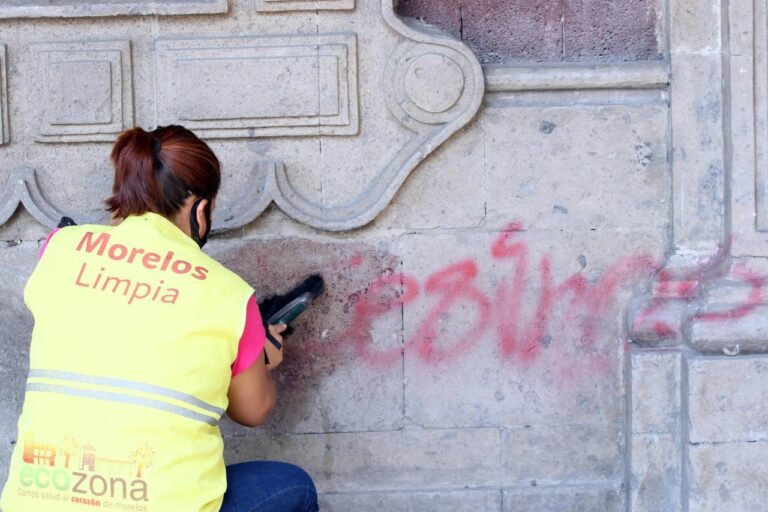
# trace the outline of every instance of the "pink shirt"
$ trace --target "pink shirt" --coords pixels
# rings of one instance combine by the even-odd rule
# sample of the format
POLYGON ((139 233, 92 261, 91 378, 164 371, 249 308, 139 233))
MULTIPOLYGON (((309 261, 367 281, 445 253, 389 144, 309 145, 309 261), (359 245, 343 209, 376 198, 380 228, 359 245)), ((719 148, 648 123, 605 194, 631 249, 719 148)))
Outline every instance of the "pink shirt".
MULTIPOLYGON (((246 317, 244 330, 239 341, 238 350, 235 360, 232 365, 232 377, 250 368, 261 354, 266 340, 266 336, 257 302, 255 296, 252 296, 247 304, 245 313, 246 317)), ((43 255, 49 242, 55 233, 60 229, 56 227, 48 236, 41 247, 39 254, 40 259, 43 255)))

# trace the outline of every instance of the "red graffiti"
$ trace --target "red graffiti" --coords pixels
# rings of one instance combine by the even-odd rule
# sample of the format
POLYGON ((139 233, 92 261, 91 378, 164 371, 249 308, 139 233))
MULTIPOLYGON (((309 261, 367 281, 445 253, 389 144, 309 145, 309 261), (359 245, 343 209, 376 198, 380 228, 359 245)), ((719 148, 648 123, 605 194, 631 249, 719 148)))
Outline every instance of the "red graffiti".
MULTIPOLYGON (((718 262, 710 262, 684 276, 674 278, 651 257, 644 255, 626 257, 613 264, 595 280, 590 281, 585 274, 575 273, 558 283, 553 276, 552 256, 544 254, 533 267, 527 244, 520 239, 523 224, 513 223, 504 230, 490 247, 490 257, 507 267, 490 294, 477 284, 481 268, 473 259, 465 259, 442 268, 427 277, 422 288, 417 278, 403 274, 386 274, 373 281, 354 305, 352 324, 342 338, 351 343, 360 358, 374 366, 388 367, 399 363, 405 347, 411 348, 422 361, 435 364, 457 359, 473 348, 479 338, 489 330, 496 335, 498 353, 502 358, 528 365, 537 359, 552 340, 551 332, 560 326, 577 335, 579 348, 593 355, 592 365, 598 370, 610 368, 607 359, 593 350, 601 324, 609 317, 620 287, 656 277, 653 302, 639 314, 651 317, 667 298, 691 300, 698 296, 701 276, 718 266, 718 262), (403 322, 403 307, 418 302, 429 302, 430 306, 423 318, 402 344, 385 349, 373 348, 371 332, 376 322, 391 321, 394 314, 403 322), (456 332, 441 332, 442 321, 460 314, 466 328, 456 332), (526 300, 532 289, 539 289, 538 298, 530 305, 526 300)), ((745 316, 762 301, 762 291, 766 278, 757 276, 736 265, 730 274, 749 285, 749 295, 743 303, 724 311, 700 313, 695 318, 704 321, 726 321, 745 316)), ((660 320, 653 323, 654 329, 661 336, 674 336, 678 330, 660 320)))
POLYGON ((373 351, 368 340, 374 319, 390 312, 400 305, 407 304, 415 300, 419 293, 419 286, 418 281, 402 274, 387 274, 380 277, 370 284, 365 295, 354 306, 353 322, 347 334, 346 338, 352 341, 358 352, 359 356, 374 366, 390 366, 398 361, 402 352, 400 347, 386 351, 373 351), (395 297, 384 296, 385 290, 395 297))
POLYGON ((471 260, 464 260, 435 273, 428 278, 425 286, 427 294, 440 296, 438 300, 409 341, 409 344, 416 347, 421 358, 428 361, 440 362, 460 354, 474 344, 476 337, 480 336, 487 326, 490 315, 490 303, 485 295, 473 282, 478 273, 477 264, 471 260), (449 314, 455 304, 463 301, 473 304, 477 310, 476 320, 467 330, 457 336, 459 341, 452 344, 451 348, 436 348, 435 344, 439 335, 438 324, 442 316, 449 314))

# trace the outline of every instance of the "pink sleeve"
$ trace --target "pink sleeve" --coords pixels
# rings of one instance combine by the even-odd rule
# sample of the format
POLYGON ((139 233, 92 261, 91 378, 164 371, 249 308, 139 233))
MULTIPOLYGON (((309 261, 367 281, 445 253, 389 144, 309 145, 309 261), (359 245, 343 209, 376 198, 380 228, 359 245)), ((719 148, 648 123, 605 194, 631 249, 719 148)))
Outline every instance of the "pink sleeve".
POLYGON ((238 352, 235 360, 232 366, 232 377, 250 368, 261 354, 266 340, 266 336, 258 306, 254 295, 247 303, 246 312, 246 320, 244 330, 239 342, 238 352))
POLYGON ((47 237, 42 246, 40 249, 38 256, 38 259, 42 258, 43 255, 52 237, 58 232, 60 228, 55 228, 47 237))

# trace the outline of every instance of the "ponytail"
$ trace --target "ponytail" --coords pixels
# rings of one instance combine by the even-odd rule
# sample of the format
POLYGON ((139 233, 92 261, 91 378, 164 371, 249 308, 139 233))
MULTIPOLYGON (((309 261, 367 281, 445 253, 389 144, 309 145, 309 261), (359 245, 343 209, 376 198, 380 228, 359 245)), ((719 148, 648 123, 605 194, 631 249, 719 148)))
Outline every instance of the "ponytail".
POLYGON ((169 218, 179 211, 187 197, 191 194, 211 200, 216 196, 220 185, 220 163, 206 143, 184 127, 171 125, 148 132, 139 127, 128 130, 120 134, 112 149, 111 158, 115 168, 115 179, 111 197, 106 200, 107 210, 115 217, 124 218, 130 215, 139 215, 149 211, 157 213, 169 218))

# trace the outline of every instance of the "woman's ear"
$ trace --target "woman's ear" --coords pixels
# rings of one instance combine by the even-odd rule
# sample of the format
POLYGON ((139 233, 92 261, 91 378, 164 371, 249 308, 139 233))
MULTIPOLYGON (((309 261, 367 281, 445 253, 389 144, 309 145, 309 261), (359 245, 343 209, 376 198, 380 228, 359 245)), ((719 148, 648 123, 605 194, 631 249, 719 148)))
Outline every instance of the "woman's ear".
POLYGON ((206 213, 206 210, 209 206, 209 199, 203 199, 196 203, 196 212, 194 212, 197 221, 198 229, 198 234, 199 238, 204 240, 210 229, 210 225, 208 227, 209 217, 206 213))

